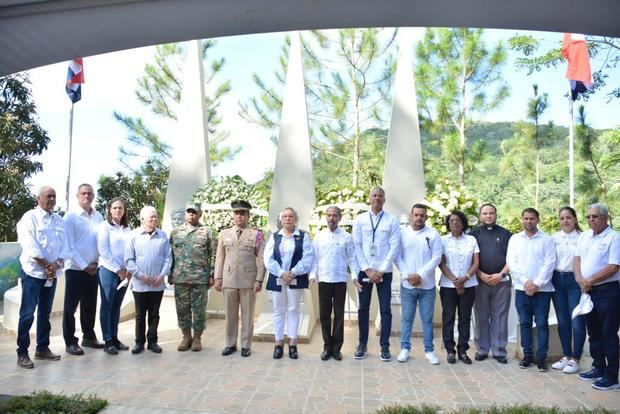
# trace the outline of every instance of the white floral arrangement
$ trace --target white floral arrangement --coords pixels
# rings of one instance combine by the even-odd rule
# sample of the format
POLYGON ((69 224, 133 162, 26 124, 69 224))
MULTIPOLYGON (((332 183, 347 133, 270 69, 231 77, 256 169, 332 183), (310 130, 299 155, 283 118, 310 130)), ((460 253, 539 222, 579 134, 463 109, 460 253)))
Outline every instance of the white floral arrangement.
POLYGON ((254 189, 254 186, 247 183, 239 176, 227 176, 216 180, 212 180, 208 183, 198 188, 193 197, 194 201, 201 204, 203 211, 201 222, 217 234, 222 230, 230 227, 234 224, 230 206, 231 202, 237 200, 244 200, 250 203, 253 207, 250 216, 250 221, 249 226, 263 229, 267 229, 267 218, 262 214, 255 214, 255 209, 264 211, 267 207, 267 198, 254 189), (206 208, 206 206, 215 206, 220 205, 220 208, 206 208))
POLYGON ((436 184, 433 192, 427 196, 427 205, 429 206, 428 217, 435 229, 442 234, 447 234, 448 231, 445 225, 445 218, 451 211, 458 210, 462 211, 468 219, 469 226, 472 227, 478 223, 477 215, 479 202, 477 198, 470 194, 464 186, 454 184, 450 180, 446 179, 436 184))

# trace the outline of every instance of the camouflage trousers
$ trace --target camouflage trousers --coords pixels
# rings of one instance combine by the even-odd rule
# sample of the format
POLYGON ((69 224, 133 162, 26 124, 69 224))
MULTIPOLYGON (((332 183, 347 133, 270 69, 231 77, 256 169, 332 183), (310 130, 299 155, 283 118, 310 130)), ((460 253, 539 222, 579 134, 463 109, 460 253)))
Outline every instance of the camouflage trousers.
POLYGON ((206 284, 181 284, 175 283, 174 286, 176 309, 179 328, 184 331, 189 331, 191 327, 195 331, 203 331, 205 327, 207 301, 208 299, 208 289, 206 284))

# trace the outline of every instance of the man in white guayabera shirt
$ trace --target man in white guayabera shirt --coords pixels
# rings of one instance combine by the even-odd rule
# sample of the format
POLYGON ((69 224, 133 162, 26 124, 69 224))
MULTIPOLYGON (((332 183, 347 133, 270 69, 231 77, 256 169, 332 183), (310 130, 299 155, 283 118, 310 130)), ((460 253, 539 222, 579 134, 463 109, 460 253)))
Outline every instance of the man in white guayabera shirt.
POLYGON ((551 280, 556 258, 555 244, 552 238, 537 228, 539 217, 538 211, 533 208, 526 208, 522 213, 522 219, 523 231, 512 236, 509 241, 506 261, 515 286, 515 304, 519 319, 521 338, 521 344, 524 356, 519 366, 524 369, 537 362, 538 370, 545 373, 548 369, 546 361, 548 349, 549 328, 548 319, 551 297, 554 290, 551 280), (536 322, 538 349, 534 360, 532 320, 536 322))
POLYGON ((28 353, 30 342, 30 329, 34 321, 34 311, 38 307, 37 315, 36 346, 35 359, 50 360, 60 360, 60 355, 52 353, 49 347, 49 335, 51 327, 49 319, 52 308, 57 281, 57 276, 61 275, 64 260, 68 255, 64 222, 53 210, 56 203, 56 191, 50 187, 42 187, 37 198, 38 207, 26 212, 17 224, 18 241, 22 248, 20 259, 21 268, 20 273, 22 295, 19 316, 17 339, 17 364, 21 367, 29 369, 34 368, 34 364, 30 359, 28 353))
POLYGON ((353 225, 353 236, 357 260, 360 270, 356 282, 359 292, 358 322, 359 326, 359 342, 357 350, 354 356, 358 360, 366 357, 369 326, 369 314, 372 290, 376 285, 379 302, 381 321, 380 343, 381 349, 380 359, 387 362, 391 360, 389 345, 392 318, 391 311, 391 289, 393 262, 400 250, 400 228, 398 219, 382 209, 386 200, 384 190, 380 187, 376 187, 371 190, 370 199, 370 211, 358 215, 353 225))
POLYGON ((324 344, 321 360, 327 360, 332 357, 339 362, 342 358, 341 350, 344 338, 344 315, 346 295, 350 272, 357 275, 359 271, 355 255, 355 251, 352 236, 338 226, 342 216, 340 208, 335 206, 330 206, 326 211, 326 220, 328 227, 319 232, 313 242, 315 257, 313 268, 310 274, 310 283, 314 284, 318 280, 319 288, 319 307, 320 319, 324 344), (334 316, 333 325, 331 316, 333 311, 334 316))
POLYGON ((132 354, 140 354, 144 349, 145 343, 148 339, 147 349, 155 353, 162 353, 162 348, 157 344, 158 336, 157 332, 159 321, 159 311, 165 286, 164 278, 169 275, 172 262, 172 255, 168 237, 164 231, 157 228, 158 221, 157 212, 153 206, 144 206, 140 212, 141 226, 130 233, 125 248, 125 262, 127 270, 132 274, 132 288, 136 313, 135 338, 135 345, 132 350, 132 354), (146 325, 148 321, 148 330, 145 337, 146 325))
POLYGON ((78 339, 75 335, 75 313, 79 303, 80 309, 80 322, 82 333, 82 346, 99 349, 103 348, 104 344, 98 341, 94 329, 97 306, 98 280, 97 275, 99 252, 98 254, 97 241, 98 226, 103 220, 102 215, 91 206, 94 199, 94 191, 92 186, 88 184, 81 184, 78 188, 77 194, 78 206, 64 217, 67 239, 70 255, 65 264, 65 291, 63 315, 63 335, 66 347, 66 352, 73 355, 83 355, 84 351, 78 344, 78 339))
POLYGON ((410 221, 411 226, 401 229, 401 251, 396 257, 396 265, 401 275, 401 307, 402 311, 401 332, 401 351, 397 358, 400 363, 408 360, 411 348, 411 336, 417 305, 419 305, 420 317, 422 322, 424 351, 426 359, 433 365, 439 364, 439 360, 434 352, 433 339, 433 317, 436 294, 436 285, 435 271, 441 260, 443 247, 440 235, 434 228, 425 225, 427 218, 427 206, 423 204, 416 204, 411 208, 410 221))
POLYGON ((593 361, 593 367, 590 371, 579 374, 579 379, 593 381, 592 387, 599 390, 611 390, 620 388, 618 377, 620 352, 619 348, 618 331, 620 327, 620 235, 612 229, 608 222, 609 216, 608 208, 602 204, 593 204, 588 208, 587 219, 591 230, 581 234, 574 260, 574 266, 575 278, 583 292, 588 292, 594 305, 592 311, 586 315, 586 324, 589 337, 590 351, 593 361))

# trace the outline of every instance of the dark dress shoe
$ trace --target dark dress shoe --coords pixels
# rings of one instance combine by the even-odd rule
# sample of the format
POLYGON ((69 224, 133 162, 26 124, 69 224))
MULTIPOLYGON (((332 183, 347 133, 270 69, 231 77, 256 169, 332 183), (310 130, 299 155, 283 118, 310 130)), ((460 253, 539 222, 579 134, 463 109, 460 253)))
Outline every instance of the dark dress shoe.
POLYGON ((292 359, 298 359, 299 356, 297 346, 295 345, 289 345, 289 358, 292 359))
POLYGON ((448 353, 447 358, 447 362, 450 364, 455 364, 456 362, 456 355, 453 353, 448 353))
POLYGON ((507 360, 506 356, 494 356, 494 359, 498 362, 502 364, 507 364, 508 360, 507 360))
POLYGON ((236 346, 231 346, 233 347, 225 347, 222 352, 222 356, 226 356, 230 355, 238 350, 236 346))
POLYGON ((104 347, 104 352, 110 355, 117 355, 118 353, 118 349, 111 343, 106 343, 106 345, 104 347))
POLYGON ((342 360, 342 353, 339 351, 335 352, 334 351, 333 355, 332 355, 335 360, 340 361, 342 360))
POLYGON ((548 366, 545 360, 539 360, 537 364, 538 371, 541 372, 547 372, 548 370, 548 366))
POLYGON ((330 351, 325 350, 321 353, 320 358, 322 361, 326 361, 330 359, 331 355, 332 356, 330 351))
POLYGON ((34 368, 34 364, 28 355, 19 355, 17 359, 17 365, 23 368, 28 369, 32 369, 34 368))
POLYGON ((534 360, 533 357, 529 356, 526 355, 519 363, 519 367, 523 369, 525 369, 529 367, 534 364, 534 360))
POLYGON ((464 363, 468 365, 472 365, 472 361, 466 353, 461 353, 458 355, 458 359, 462 361, 464 363))
POLYGON ((72 355, 77 355, 75 356, 84 355, 84 351, 83 350, 79 345, 75 344, 71 344, 66 347, 66 352, 72 355))
POLYGON ((391 354, 389 350, 389 348, 383 348, 380 353, 380 360, 386 362, 388 362, 392 360, 391 354))
POLYGON ((242 348, 241 351, 241 356, 244 357, 249 357, 251 354, 251 349, 249 348, 242 348))
POLYGON ((38 351, 35 352, 35 359, 48 360, 52 361, 56 361, 61 359, 61 356, 57 354, 54 354, 49 348, 45 348, 44 350, 38 351))
POLYGON ((81 346, 83 347, 87 347, 96 349, 100 349, 104 348, 104 343, 98 341, 97 338, 84 338, 83 340, 82 338, 81 346))
POLYGON ((120 351, 124 351, 129 350, 129 347, 118 340, 116 337, 112 339, 112 342, 116 349, 120 351))
POLYGON ((273 358, 276 359, 281 359, 283 356, 283 346, 281 345, 277 345, 274 347, 273 358))
POLYGON ((478 361, 483 361, 487 359, 488 355, 489 354, 485 354, 476 352, 475 355, 475 360, 478 361))
POLYGON ((144 350, 144 344, 140 343, 136 343, 131 351, 133 355, 134 354, 139 354, 143 352, 144 350))
POLYGON ((148 344, 147 349, 155 353, 162 353, 162 348, 156 343, 150 343, 152 344, 148 344))

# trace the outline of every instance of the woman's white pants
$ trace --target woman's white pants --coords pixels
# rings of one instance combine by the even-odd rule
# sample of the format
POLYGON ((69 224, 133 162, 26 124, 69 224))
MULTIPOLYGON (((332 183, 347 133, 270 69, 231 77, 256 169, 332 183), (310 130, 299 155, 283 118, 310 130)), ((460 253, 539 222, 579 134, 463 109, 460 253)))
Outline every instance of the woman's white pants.
POLYGON ((282 292, 272 291, 273 317, 275 340, 281 342, 284 338, 284 331, 285 327, 289 339, 297 339, 301 317, 300 310, 300 304, 304 289, 290 289, 287 285, 282 285, 282 292))

